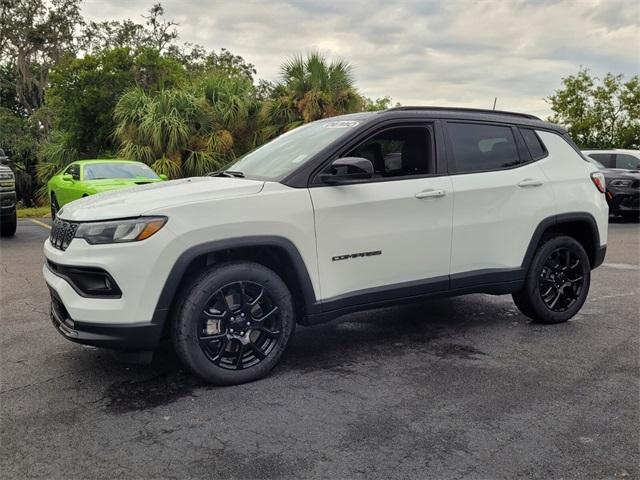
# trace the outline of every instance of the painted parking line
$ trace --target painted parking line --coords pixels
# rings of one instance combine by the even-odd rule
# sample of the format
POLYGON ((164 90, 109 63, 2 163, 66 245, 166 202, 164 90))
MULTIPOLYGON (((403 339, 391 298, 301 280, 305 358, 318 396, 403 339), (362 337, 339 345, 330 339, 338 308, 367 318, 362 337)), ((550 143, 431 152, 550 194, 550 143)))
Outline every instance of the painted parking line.
POLYGON ((49 225, 43 222, 33 219, 29 219, 31 222, 48 229, 51 230, 52 227, 49 225))
POLYGON ((609 268, 627 270, 640 270, 640 266, 638 265, 629 264, 623 263, 604 263, 603 266, 609 268))

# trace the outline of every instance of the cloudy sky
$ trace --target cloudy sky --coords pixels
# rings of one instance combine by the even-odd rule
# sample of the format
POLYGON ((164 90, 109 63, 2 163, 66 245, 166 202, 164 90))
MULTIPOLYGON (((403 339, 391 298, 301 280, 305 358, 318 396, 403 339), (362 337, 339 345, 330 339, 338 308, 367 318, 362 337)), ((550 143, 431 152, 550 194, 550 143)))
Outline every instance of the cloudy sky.
MULTIPOLYGON (((387 95, 404 104, 491 107, 494 97, 498 97, 497 108, 546 115, 550 112, 544 99, 558 87, 561 77, 574 73, 583 65, 599 75, 607 72, 622 73, 628 77, 640 72, 640 2, 636 0, 528 0, 465 0, 271 0, 259 1, 229 0, 164 0, 165 17, 177 21, 181 39, 216 50, 225 47, 256 65, 259 77, 277 80, 282 59, 317 48, 331 58, 343 58, 353 65, 358 88, 366 95, 376 97, 387 95)), ((105 20, 129 18, 142 21, 140 16, 155 0, 85 0, 83 12, 90 19, 105 20)))

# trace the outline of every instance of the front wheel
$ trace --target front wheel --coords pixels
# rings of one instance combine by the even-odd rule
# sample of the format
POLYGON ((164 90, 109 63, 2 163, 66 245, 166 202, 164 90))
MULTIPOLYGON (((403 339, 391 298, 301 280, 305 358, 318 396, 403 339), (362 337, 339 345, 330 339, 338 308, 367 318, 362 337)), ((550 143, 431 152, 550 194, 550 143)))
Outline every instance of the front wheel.
POLYGON ((573 238, 566 236, 559 236, 550 239, 539 247, 532 261, 526 276, 523 288, 518 292, 513 294, 514 303, 522 313, 536 321, 544 323, 559 323, 567 321, 579 311, 586 300, 590 285, 590 264, 589 259, 582 245, 573 238))
POLYGON ((196 279, 186 291, 173 326, 172 337, 177 354, 192 371, 206 381, 218 385, 240 384, 258 379, 266 375, 279 361, 294 331, 295 323, 292 297, 285 283, 274 272, 259 264, 250 262, 230 262, 207 270, 196 279))
POLYGON ((15 235, 17 228, 17 214, 13 213, 15 214, 9 218, 0 221, 0 236, 5 237, 10 237, 15 235))
POLYGON ((56 219, 59 209, 59 207, 56 196, 53 192, 51 195, 50 201, 51 217, 52 221, 56 219))

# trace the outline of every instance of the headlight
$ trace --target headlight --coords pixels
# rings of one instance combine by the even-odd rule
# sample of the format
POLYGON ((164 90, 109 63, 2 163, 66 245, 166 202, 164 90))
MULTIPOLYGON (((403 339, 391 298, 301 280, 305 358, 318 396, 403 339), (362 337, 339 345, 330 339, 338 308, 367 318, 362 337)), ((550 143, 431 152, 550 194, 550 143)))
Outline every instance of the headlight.
POLYGON ((609 184, 610 186, 615 187, 621 187, 623 188, 630 187, 633 182, 633 180, 612 180, 609 184))
POLYGON ((167 220, 167 217, 142 217, 134 219, 109 221, 105 222, 94 222, 80 223, 74 238, 82 238, 91 244, 102 244, 131 242, 143 240, 152 236, 164 226, 167 220))

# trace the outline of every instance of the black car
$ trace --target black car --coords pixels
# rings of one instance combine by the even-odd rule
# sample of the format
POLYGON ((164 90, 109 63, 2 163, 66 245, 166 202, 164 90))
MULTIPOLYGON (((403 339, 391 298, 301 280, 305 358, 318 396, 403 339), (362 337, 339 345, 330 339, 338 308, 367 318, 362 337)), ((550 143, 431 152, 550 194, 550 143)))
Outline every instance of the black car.
POLYGON ((588 160, 599 168, 605 177, 606 185, 606 197, 611 215, 619 215, 624 217, 635 218, 640 217, 640 170, 633 170, 618 168, 607 168, 598 161, 588 156, 588 160))
POLYGON ((4 164, 8 159, 1 148, 0 151, 0 235, 4 237, 15 235, 17 224, 16 200, 15 183, 15 178, 11 169, 4 164))

